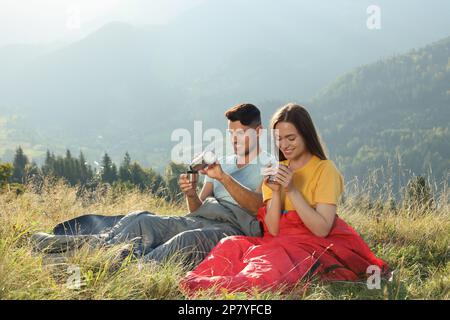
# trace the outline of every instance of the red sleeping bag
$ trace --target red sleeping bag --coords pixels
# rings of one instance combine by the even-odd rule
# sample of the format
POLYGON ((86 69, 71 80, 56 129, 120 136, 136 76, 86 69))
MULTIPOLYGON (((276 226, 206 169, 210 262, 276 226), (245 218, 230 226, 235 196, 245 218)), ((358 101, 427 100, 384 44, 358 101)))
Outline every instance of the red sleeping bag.
POLYGON ((219 293, 223 288, 230 292, 238 291, 251 292, 256 287, 261 290, 274 289, 288 290, 300 281, 313 275, 318 275, 321 280, 343 280, 352 281, 367 278, 366 272, 369 265, 375 265, 381 268, 382 274, 386 274, 389 269, 388 265, 373 254, 368 246, 353 229, 337 216, 333 227, 328 236, 324 238, 316 236, 305 226, 296 211, 288 211, 281 216, 278 236, 272 236, 268 231, 264 221, 266 210, 265 206, 259 209, 257 218, 264 224, 264 237, 233 236, 224 238, 194 270, 187 273, 180 283, 181 289, 188 294, 192 294, 199 290, 213 288, 219 293))

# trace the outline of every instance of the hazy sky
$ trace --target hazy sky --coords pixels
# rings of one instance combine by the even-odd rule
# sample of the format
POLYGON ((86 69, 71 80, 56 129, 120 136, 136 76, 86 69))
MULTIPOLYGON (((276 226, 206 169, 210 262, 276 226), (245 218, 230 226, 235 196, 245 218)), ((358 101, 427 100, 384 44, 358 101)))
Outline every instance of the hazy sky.
POLYGON ((45 43, 57 41, 70 41, 86 35, 109 21, 123 21, 139 25, 144 24, 164 24, 182 12, 206 0, 0 0, 0 45, 20 43, 45 43))

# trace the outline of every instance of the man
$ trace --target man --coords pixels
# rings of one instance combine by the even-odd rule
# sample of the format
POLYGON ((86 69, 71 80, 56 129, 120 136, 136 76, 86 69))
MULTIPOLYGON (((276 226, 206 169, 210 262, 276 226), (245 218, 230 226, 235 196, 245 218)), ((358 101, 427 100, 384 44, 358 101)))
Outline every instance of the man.
POLYGON ((108 222, 111 228, 105 229, 106 225, 101 222, 94 227, 92 225, 99 216, 84 216, 60 225, 55 228, 61 235, 35 234, 32 239, 38 249, 49 252, 62 251, 61 249, 77 247, 81 243, 115 244, 132 240, 135 245, 134 251, 144 256, 143 260, 161 262, 173 256, 180 258, 192 267, 201 262, 217 243, 226 236, 235 235, 262 236, 261 224, 255 217, 258 209, 263 205, 261 190, 262 183, 259 136, 262 128, 260 111, 253 104, 240 104, 228 110, 225 115, 228 120, 228 127, 231 137, 234 153, 207 167, 202 173, 206 175, 204 184, 199 196, 196 184, 188 181, 186 174, 182 174, 179 179, 179 184, 186 197, 189 213, 184 216, 161 216, 145 211, 136 211, 120 217, 119 221, 108 222), (84 229, 74 234, 74 228, 84 229), (68 226, 70 230, 72 235, 68 236, 68 226))

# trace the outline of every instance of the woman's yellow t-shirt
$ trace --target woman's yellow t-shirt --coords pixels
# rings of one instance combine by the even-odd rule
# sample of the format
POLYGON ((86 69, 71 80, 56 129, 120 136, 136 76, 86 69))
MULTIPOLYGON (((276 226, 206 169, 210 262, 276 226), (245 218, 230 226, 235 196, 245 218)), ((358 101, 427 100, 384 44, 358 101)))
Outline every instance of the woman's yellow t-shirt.
MULTIPOLYGON (((341 195, 344 190, 344 180, 342 175, 331 160, 322 160, 314 154, 309 161, 301 168, 294 171, 293 180, 294 185, 301 193, 310 206, 315 207, 318 203, 331 204, 337 204, 341 195)), ((284 207, 281 209, 288 210, 295 210, 295 209, 282 188, 281 194, 284 207)), ((264 182, 262 186, 263 199, 265 203, 272 198, 272 191, 264 182)), ((289 159, 279 162, 285 165, 289 165, 289 159)))

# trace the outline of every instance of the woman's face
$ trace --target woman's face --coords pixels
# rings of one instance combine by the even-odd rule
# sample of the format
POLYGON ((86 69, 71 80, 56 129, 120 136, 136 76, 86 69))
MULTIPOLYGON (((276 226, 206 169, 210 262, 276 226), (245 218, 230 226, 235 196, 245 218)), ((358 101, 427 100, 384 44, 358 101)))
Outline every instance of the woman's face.
POLYGON ((292 123, 288 122, 278 122, 275 127, 275 141, 277 146, 288 160, 296 159, 306 151, 306 148, 303 137, 299 134, 296 128, 292 123))

